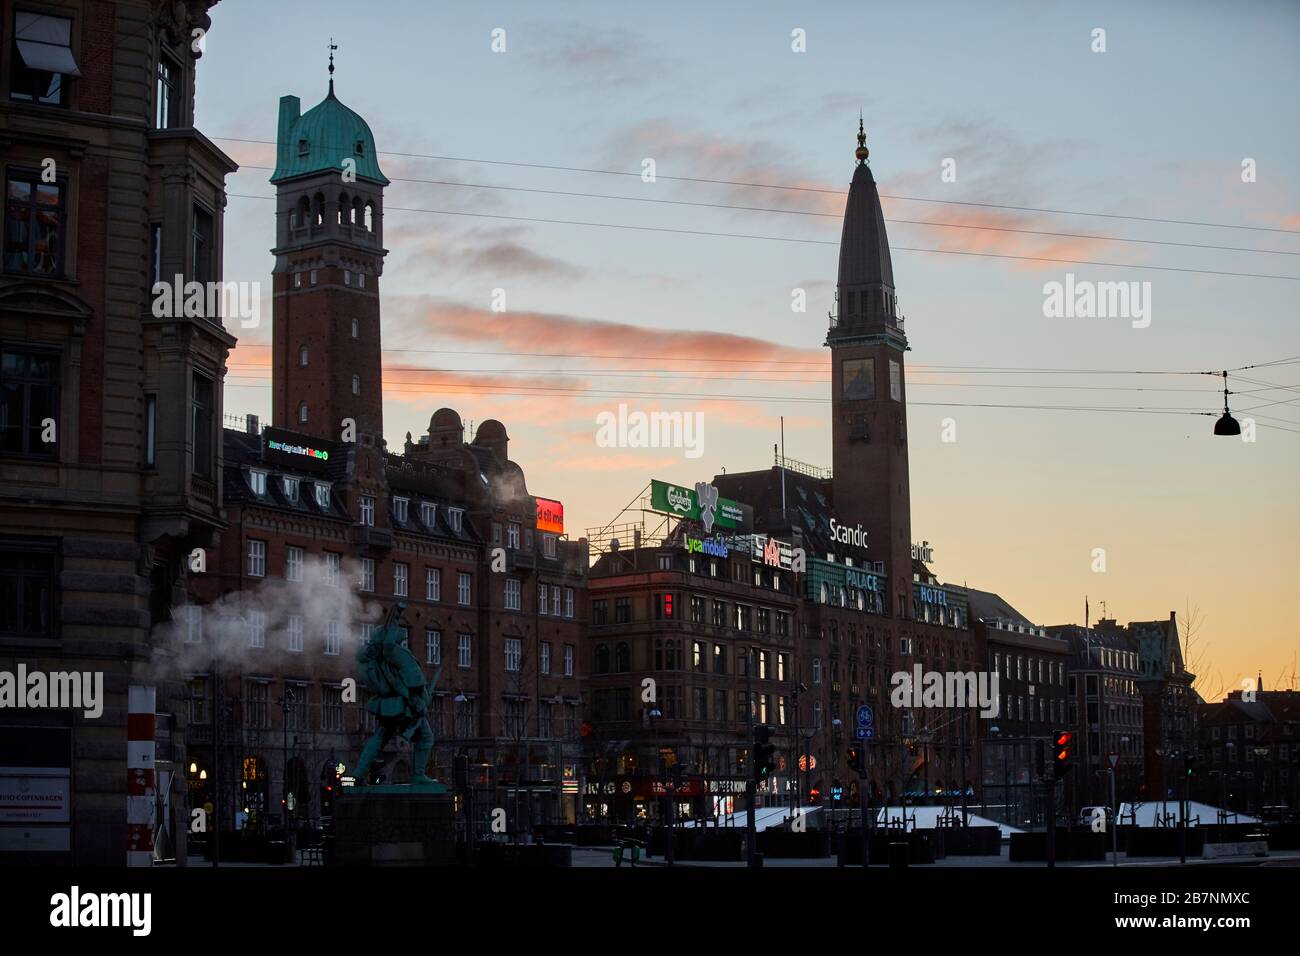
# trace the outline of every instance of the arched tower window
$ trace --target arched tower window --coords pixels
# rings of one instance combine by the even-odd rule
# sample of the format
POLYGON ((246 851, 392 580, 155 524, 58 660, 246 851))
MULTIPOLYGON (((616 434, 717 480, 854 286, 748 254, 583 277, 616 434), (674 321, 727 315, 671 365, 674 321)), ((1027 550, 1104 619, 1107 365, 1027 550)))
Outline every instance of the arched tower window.
POLYGON ((348 223, 350 211, 350 206, 347 194, 345 192, 339 194, 338 207, 336 218, 337 224, 344 225, 348 223))
POLYGON ((374 233, 374 202, 366 202, 364 209, 364 225, 367 232, 374 233))
POLYGON ((298 419, 299 423, 306 423, 308 420, 308 405, 304 402, 300 404, 298 412, 298 419))
POLYGON ((323 225, 324 219, 324 195, 318 192, 313 199, 313 215, 312 224, 316 226, 323 225))
POLYGON ((364 216, 362 198, 358 196, 353 199, 351 211, 351 225, 359 225, 364 222, 364 216))

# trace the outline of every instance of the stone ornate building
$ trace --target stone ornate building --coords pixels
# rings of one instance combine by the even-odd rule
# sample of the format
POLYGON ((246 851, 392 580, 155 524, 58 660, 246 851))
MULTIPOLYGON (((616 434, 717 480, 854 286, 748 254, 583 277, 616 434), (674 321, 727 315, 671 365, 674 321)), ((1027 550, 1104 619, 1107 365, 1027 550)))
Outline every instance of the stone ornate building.
POLYGON ((0 161, 6 181, 0 307, 0 669, 103 672, 106 701, 102 715, 92 719, 70 710, 4 711, 0 722, 0 774, 40 771, 41 788, 58 795, 57 809, 0 820, 0 860, 123 865, 128 844, 127 699, 131 685, 152 688, 160 716, 156 781, 166 796, 180 753, 173 687, 158 678, 163 650, 151 635, 183 595, 185 559, 196 548, 209 546, 226 526, 221 487, 221 384, 234 324, 207 300, 176 311, 173 283, 220 281, 225 179, 237 167, 195 127, 194 97, 201 46, 192 38, 210 27, 210 0, 86 2, 67 0, 57 5, 0 2, 0 161))

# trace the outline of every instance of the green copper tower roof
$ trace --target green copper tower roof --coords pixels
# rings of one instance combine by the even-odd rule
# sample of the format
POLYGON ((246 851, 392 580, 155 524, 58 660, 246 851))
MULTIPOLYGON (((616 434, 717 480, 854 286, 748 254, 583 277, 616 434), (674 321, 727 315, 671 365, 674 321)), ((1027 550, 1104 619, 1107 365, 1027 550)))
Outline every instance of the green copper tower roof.
POLYGON ((277 139, 276 167, 270 181, 274 183, 324 171, 341 173, 346 159, 354 160, 356 178, 386 185, 390 182, 379 168, 373 135, 368 125, 361 116, 335 98, 332 78, 327 98, 301 116, 299 97, 288 95, 280 99, 277 139))

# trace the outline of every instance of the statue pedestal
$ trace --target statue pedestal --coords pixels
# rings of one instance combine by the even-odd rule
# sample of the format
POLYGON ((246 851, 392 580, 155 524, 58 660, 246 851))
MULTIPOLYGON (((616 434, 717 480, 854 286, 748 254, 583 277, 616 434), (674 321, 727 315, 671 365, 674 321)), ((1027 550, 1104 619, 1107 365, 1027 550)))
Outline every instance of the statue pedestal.
POLYGON ((335 861, 342 866, 448 866, 456 864, 456 835, 453 794, 440 784, 420 785, 390 785, 347 789, 336 801, 334 809, 335 861))

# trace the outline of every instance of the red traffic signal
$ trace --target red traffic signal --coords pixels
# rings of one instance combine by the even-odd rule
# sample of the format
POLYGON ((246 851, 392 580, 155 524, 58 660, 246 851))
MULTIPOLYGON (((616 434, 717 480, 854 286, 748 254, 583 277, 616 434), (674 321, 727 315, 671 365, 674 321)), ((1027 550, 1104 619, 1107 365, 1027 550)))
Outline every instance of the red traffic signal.
POLYGON ((1072 745, 1073 733, 1069 731, 1057 731, 1054 735, 1053 760, 1054 776, 1059 779, 1068 771, 1072 754, 1072 745))
POLYGON ((848 749, 848 765, 850 769, 856 772, 860 772, 863 768, 863 754, 861 748, 857 746, 850 746, 848 749))

